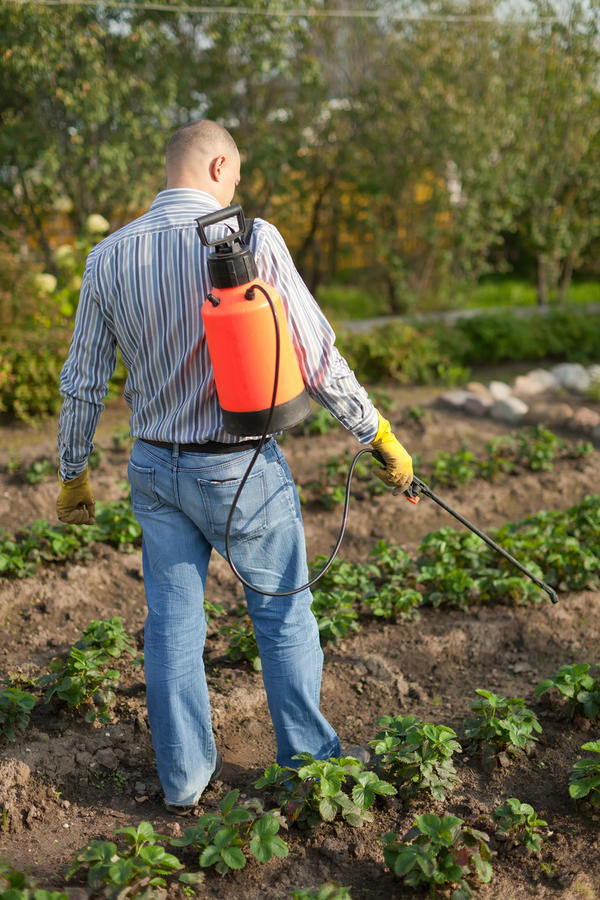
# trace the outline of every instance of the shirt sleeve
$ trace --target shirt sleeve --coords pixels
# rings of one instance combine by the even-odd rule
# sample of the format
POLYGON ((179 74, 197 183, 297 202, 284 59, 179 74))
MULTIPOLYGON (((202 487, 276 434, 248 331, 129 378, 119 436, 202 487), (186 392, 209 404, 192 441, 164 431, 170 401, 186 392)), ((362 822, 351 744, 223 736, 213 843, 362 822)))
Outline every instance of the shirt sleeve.
POLYGON ((63 398, 58 427, 58 445, 61 477, 64 482, 75 477, 85 469, 88 457, 93 449, 93 439, 101 412, 104 408, 103 399, 108 391, 108 382, 114 371, 116 363, 117 347, 115 338, 107 326, 93 292, 91 266, 89 260, 84 273, 73 333, 67 359, 62 369, 60 379, 60 391, 63 398))
POLYGON ((378 414, 366 391, 335 346, 334 331, 296 269, 286 244, 278 230, 271 224, 258 219, 253 235, 258 275, 268 284, 273 284, 281 295, 301 372, 307 391, 311 397, 330 412, 362 443, 370 443, 378 431, 378 414))

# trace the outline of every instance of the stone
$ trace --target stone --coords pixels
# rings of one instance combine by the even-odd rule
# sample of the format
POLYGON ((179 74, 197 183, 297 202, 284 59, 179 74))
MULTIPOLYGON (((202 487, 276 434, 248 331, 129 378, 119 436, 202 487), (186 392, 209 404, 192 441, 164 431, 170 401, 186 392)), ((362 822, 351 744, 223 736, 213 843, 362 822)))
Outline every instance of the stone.
POLYGON ((595 382, 600 382, 600 365, 594 364, 589 366, 587 370, 591 380, 595 382))
POLYGON ((486 397, 479 395, 473 394, 465 400, 463 408, 465 412, 471 415, 481 417, 487 415, 494 403, 494 401, 491 397, 486 397))
POLYGON ((111 748, 103 748, 98 750, 94 757, 95 762, 107 769, 113 771, 117 769, 119 764, 119 760, 117 756, 111 748))
POLYGON ((488 400, 492 400, 493 399, 489 390, 484 384, 480 382, 472 381, 467 384, 466 389, 469 393, 474 394, 481 398, 488 400))
POLYGON ((575 392, 582 393, 589 387, 591 380, 590 375, 584 366, 578 363, 563 363, 553 367, 551 372, 557 379, 562 387, 575 392))
POLYGON ((596 439, 600 440, 600 426, 599 426, 595 428, 594 428, 591 436, 595 439, 596 439))
POLYGON ((579 430, 588 433, 592 433, 600 424, 600 414, 586 407, 580 407, 573 415, 569 422, 569 428, 573 430, 579 430))
POLYGON ((494 400, 501 400, 509 398, 512 392, 510 386, 504 382, 494 380, 489 383, 488 389, 491 395, 494 400))
POLYGON ((544 403, 537 402, 535 406, 531 408, 528 417, 528 421, 537 424, 548 426, 564 426, 567 421, 569 421, 573 414, 573 409, 569 404, 548 402, 544 403))
POLYGON ((457 408, 462 408, 466 400, 470 395, 468 391, 459 389, 455 389, 444 392, 438 399, 445 404, 457 408))
POLYGON ((542 369, 537 369, 516 378, 513 385, 513 393, 520 394, 526 396, 531 396, 550 391, 555 391, 560 387, 560 383, 557 377, 552 373, 542 369))
POLYGON ((521 399, 510 396, 503 400, 497 400, 490 409, 490 414, 493 420, 509 424, 516 424, 527 414, 529 407, 521 399))

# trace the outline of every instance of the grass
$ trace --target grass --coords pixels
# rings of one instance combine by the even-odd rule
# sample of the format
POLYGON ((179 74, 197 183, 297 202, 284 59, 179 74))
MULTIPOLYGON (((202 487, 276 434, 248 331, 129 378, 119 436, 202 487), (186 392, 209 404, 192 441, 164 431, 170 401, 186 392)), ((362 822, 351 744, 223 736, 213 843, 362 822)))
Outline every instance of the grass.
MULTIPOLYGON (((360 288, 341 285, 322 286, 317 293, 318 302, 326 315, 333 321, 353 320, 383 316, 390 314, 386 295, 380 291, 370 291, 360 288)), ((472 309, 498 307, 534 306, 537 302, 535 283, 511 278, 496 278, 482 279, 470 292, 453 296, 453 308, 472 309)), ((582 281, 573 282, 567 294, 566 304, 583 304, 600 302, 600 281, 582 281)), ((448 306, 446 303, 437 306, 433 299, 424 304, 429 311, 448 306)))

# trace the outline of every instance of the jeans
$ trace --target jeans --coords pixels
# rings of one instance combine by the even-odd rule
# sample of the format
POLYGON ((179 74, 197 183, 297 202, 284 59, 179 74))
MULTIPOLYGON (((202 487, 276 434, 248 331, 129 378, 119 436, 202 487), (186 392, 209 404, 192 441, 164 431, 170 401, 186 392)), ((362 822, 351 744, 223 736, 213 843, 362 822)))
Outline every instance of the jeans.
MULTIPOLYGON (((148 715, 159 776, 167 804, 194 804, 205 789, 217 759, 203 659, 206 625, 203 603, 206 578, 212 547, 225 557, 225 529, 234 494, 255 450, 230 453, 190 453, 157 447, 137 439, 128 466, 133 511, 143 530, 143 568, 147 607, 145 630, 145 667, 148 715)), ((291 758, 301 751, 322 759, 342 754, 338 737, 319 709, 323 657, 309 589, 283 598, 266 597, 244 587, 248 612, 252 621, 262 664, 262 675, 277 744, 277 763, 287 766, 298 766, 291 758)), ((258 588, 275 592, 293 589, 308 581, 304 534, 298 496, 287 463, 275 439, 267 440, 243 489, 231 523, 230 554, 243 577, 258 588)))

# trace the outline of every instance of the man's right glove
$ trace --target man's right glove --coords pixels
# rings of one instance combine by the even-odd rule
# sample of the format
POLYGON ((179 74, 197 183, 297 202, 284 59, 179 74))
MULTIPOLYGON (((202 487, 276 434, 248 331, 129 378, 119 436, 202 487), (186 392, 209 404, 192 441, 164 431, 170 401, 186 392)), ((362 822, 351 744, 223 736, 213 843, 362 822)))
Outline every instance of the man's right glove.
POLYGON ((61 488, 56 505, 57 514, 59 521, 71 524, 95 524, 95 501, 89 484, 87 467, 83 472, 74 478, 65 482, 59 477, 61 488))
POLYGON ((397 489, 394 493, 398 493, 407 489, 413 480, 413 473, 412 458, 391 431, 390 423, 379 414, 379 427, 375 438, 370 445, 380 454, 386 467, 375 474, 386 484, 397 489))

